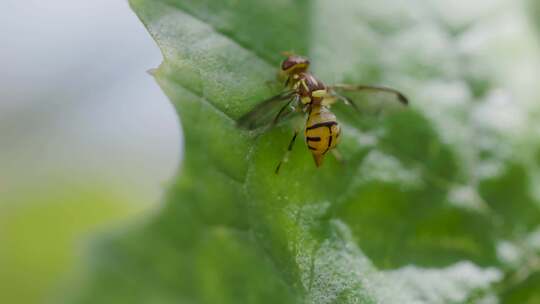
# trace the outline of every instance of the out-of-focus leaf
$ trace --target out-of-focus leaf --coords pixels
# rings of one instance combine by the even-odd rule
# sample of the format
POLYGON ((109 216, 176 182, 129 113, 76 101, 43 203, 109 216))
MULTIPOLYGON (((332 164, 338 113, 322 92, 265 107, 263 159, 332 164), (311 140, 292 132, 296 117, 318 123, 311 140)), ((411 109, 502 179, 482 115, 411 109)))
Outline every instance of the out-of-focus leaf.
POLYGON ((502 295, 503 303, 508 304, 532 304, 540 302, 540 273, 537 272, 529 276, 526 280, 515 286, 505 291, 502 295))
POLYGON ((533 22, 535 22, 537 30, 540 32, 540 4, 539 2, 534 0, 530 0, 529 2, 528 0, 528 4, 531 9, 530 10, 530 16, 533 22))
POLYGON ((123 197, 109 187, 94 183, 92 188, 72 181, 64 181, 61 187, 56 186, 57 180, 51 179, 34 184, 28 183, 32 191, 14 194, 3 193, 0 208, 0 303, 40 303, 62 284, 81 260, 80 250, 74 250, 80 244, 80 240, 97 229, 103 229, 112 222, 121 220, 133 215, 133 209, 123 197), (67 190, 64 185, 70 185, 67 190))

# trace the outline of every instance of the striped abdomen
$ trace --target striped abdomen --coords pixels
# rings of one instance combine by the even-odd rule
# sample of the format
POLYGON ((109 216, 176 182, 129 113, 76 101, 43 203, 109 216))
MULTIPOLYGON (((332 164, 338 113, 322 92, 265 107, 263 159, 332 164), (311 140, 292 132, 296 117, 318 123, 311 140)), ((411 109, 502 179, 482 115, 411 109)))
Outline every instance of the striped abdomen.
POLYGON ((306 141, 308 147, 312 153, 317 166, 321 165, 325 154, 339 143, 340 127, 334 114, 329 109, 324 106, 318 105, 312 105, 312 107, 306 125, 305 133, 306 141))

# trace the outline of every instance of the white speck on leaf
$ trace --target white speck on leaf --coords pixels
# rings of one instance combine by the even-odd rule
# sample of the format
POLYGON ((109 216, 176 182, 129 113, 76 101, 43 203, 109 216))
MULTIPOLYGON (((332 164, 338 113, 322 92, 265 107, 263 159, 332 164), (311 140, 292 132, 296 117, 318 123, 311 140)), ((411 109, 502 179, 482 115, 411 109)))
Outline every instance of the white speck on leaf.
POLYGON ((405 168, 398 159, 392 156, 376 150, 372 150, 364 159, 359 169, 359 176, 361 176, 360 180, 364 182, 373 181, 377 181, 397 183, 405 187, 417 187, 422 185, 420 173, 418 170, 405 168))
POLYGON ((502 275, 501 271, 495 268, 489 268, 483 269, 470 262, 460 262, 443 269, 426 269, 413 266, 407 266, 397 270, 385 271, 384 275, 406 290, 413 294, 413 297, 416 303, 437 304, 441 304, 450 302, 455 303, 465 301, 470 292, 479 289, 486 289, 493 283, 502 279, 502 275))

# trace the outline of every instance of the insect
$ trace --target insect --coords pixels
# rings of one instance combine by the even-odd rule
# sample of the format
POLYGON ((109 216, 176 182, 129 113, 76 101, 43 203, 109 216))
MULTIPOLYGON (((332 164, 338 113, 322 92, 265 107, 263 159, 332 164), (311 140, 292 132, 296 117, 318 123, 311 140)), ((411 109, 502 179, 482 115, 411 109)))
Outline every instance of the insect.
MULTIPOLYGON (((281 65, 281 73, 286 78, 284 91, 261 102, 253 109, 238 120, 238 125, 243 128, 251 130, 266 126, 272 126, 285 119, 295 114, 304 113, 305 117, 304 137, 308 148, 312 154, 317 168, 322 165, 325 155, 330 151, 334 152, 337 158, 339 157, 334 148, 339 144, 341 129, 334 113, 330 110, 330 106, 337 101, 341 101, 358 111, 360 111, 355 102, 342 94, 348 91, 363 91, 380 92, 392 94, 400 103, 407 105, 408 101, 404 94, 394 89, 380 86, 338 84, 331 86, 327 86, 320 80, 308 71, 311 62, 305 57, 288 53, 286 58, 281 65)), ((278 174, 282 164, 287 158, 294 145, 300 129, 296 129, 283 158, 276 167, 275 173, 278 174)))

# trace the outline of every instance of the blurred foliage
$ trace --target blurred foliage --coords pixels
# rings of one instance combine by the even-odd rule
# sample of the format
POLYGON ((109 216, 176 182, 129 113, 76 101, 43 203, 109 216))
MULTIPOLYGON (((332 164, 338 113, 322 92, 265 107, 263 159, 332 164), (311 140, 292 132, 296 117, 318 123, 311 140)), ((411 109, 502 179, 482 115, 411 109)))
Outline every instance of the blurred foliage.
POLYGON ((508 303, 515 303, 532 304, 540 302, 540 273, 537 272, 532 274, 525 280, 519 284, 514 285, 507 291, 503 295, 503 302, 508 303))
POLYGON ((536 27, 540 34, 540 2, 536 0, 529 0, 528 3, 530 7, 530 16, 532 20, 536 25, 536 27))
POLYGON ((507 36, 503 23, 525 19, 525 12, 510 1, 494 8, 471 7, 463 1, 445 5, 430 1, 413 1, 401 4, 391 1, 293 1, 131 0, 131 5, 162 50, 164 62, 153 74, 177 109, 185 131, 185 158, 176 182, 169 189, 164 210, 148 223, 123 234, 109 237, 91 251, 86 284, 69 301, 77 303, 463 303, 500 297, 504 303, 521 303, 534 298, 538 253, 534 232, 540 222, 539 199, 532 186, 539 171, 536 159, 539 145, 530 132, 539 126, 531 113, 538 112, 538 93, 529 90, 517 75, 532 73, 539 67, 540 53, 531 52, 537 46, 521 23, 507 36), (342 105, 334 108, 345 130, 340 149, 346 160, 342 165, 329 156, 322 168, 316 169, 307 150, 299 143, 278 177, 272 173, 293 131, 286 123, 266 133, 248 133, 235 127, 235 120, 262 99, 276 93, 275 74, 283 50, 292 50, 311 57, 315 72, 328 82, 383 83, 404 89, 413 103, 409 110, 355 117, 342 105))
POLYGON ((81 257, 83 241, 91 232, 105 228, 107 223, 127 218, 136 212, 126 199, 107 187, 77 185, 67 182, 62 183, 63 186, 70 185, 67 189, 59 189, 50 181, 44 181, 39 185, 35 185, 30 192, 20 191, 15 195, 2 193, 0 207, 0 291, 0 303, 42 303, 44 299, 54 294, 68 277, 74 278, 81 257))

